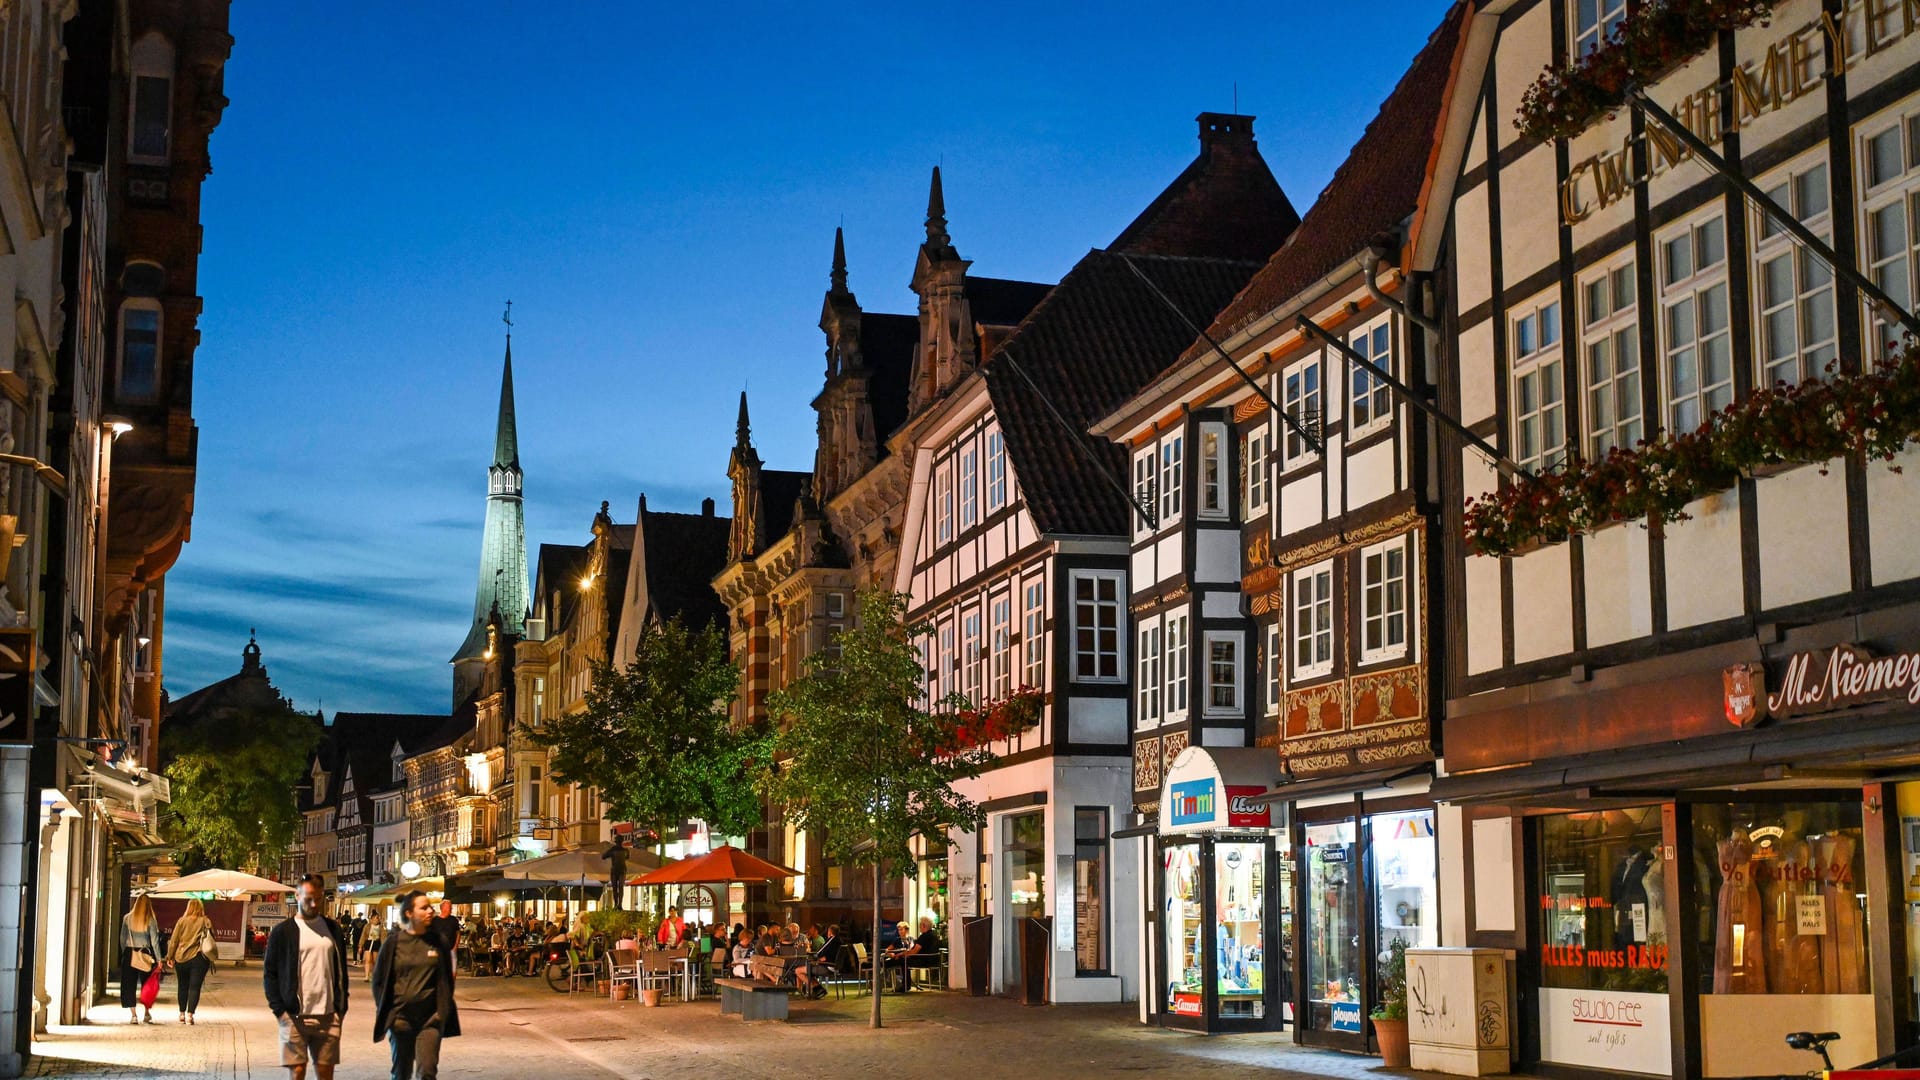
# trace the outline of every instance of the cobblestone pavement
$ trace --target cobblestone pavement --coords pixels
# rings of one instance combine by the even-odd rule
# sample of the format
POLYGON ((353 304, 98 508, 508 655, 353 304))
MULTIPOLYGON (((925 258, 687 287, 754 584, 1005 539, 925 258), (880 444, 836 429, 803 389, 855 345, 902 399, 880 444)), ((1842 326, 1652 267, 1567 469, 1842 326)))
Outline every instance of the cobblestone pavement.
MULTIPOLYGON (((885 1030, 867 1028, 869 998, 849 994, 844 1000, 794 1001, 790 1022, 748 1024, 720 1016, 713 1000, 651 1008, 584 995, 557 995, 537 980, 461 979, 458 991, 464 1035, 445 1044, 442 1077, 565 1078, 651 1080, 874 1076, 951 1080, 1139 1076, 1329 1077, 1344 1080, 1421 1078, 1433 1075, 1380 1068, 1377 1059, 1296 1048, 1285 1033, 1202 1037, 1141 1026, 1132 1006, 1025 1007, 1007 1000, 928 992, 885 997, 885 1030)), ((176 1024, 170 983, 156 1012, 156 1025, 128 1025, 118 1005, 96 1007, 87 1026, 57 1028, 37 1043, 29 1076, 119 1078, 282 1077, 275 1026, 261 999, 258 963, 211 974, 195 1027, 176 1024)), ((388 1075, 386 1047, 370 1041, 371 1000, 356 982, 338 1080, 377 1080, 388 1075)))

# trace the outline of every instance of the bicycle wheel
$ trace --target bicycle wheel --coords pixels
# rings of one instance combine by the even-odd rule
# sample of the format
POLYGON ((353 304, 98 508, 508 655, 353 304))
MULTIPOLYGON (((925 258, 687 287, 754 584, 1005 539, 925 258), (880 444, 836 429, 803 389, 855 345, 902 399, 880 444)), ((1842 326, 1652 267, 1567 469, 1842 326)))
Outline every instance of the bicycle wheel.
POLYGON ((545 980, 552 990, 559 993, 566 993, 569 989, 569 978, 570 970, 567 965, 556 960, 550 960, 544 970, 545 980))

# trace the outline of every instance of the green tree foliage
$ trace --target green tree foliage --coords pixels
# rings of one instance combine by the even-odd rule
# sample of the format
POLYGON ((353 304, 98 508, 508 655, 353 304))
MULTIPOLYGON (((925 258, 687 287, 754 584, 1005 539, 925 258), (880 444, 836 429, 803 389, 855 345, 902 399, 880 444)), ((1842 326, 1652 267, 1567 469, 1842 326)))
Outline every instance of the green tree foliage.
POLYGON ((612 817, 661 834, 695 817, 722 835, 741 835, 763 823, 752 774, 767 753, 765 735, 731 725, 729 708, 739 689, 739 670, 727 659, 725 642, 717 626, 691 632, 677 618, 642 630, 633 662, 623 668, 595 664, 582 711, 550 720, 538 728, 521 725, 518 733, 533 745, 551 750, 550 769, 556 780, 597 788, 612 817))
POLYGON ((295 793, 322 732, 315 718, 290 709, 257 711, 176 731, 162 728, 170 763, 164 768, 172 789, 163 824, 165 837, 180 848, 182 866, 189 871, 210 866, 275 868, 279 858, 300 836, 302 824, 295 793))
MULTIPOLYGON (((884 866, 912 874, 916 867, 909 845, 913 835, 939 836, 954 828, 971 831, 977 823, 978 807, 955 791, 955 782, 977 776, 991 754, 962 738, 963 712, 973 707, 959 695, 928 703, 917 643, 928 628, 904 624, 906 596, 877 590, 860 595, 857 625, 837 636, 838 651, 820 651, 808 657, 803 677, 771 697, 771 713, 779 721, 771 765, 762 775, 762 790, 793 824, 820 839, 825 857, 844 864, 871 866, 875 877, 874 942, 879 940, 881 879, 884 866)), ((876 964, 872 1025, 880 1026, 880 979, 876 964)))

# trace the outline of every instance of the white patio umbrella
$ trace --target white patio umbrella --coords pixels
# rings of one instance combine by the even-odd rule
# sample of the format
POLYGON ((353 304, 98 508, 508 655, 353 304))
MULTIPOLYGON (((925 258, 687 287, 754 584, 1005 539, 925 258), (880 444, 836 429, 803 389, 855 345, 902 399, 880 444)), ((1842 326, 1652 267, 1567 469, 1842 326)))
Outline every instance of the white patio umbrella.
POLYGON ((198 892, 237 893, 289 893, 295 891, 293 887, 279 882, 238 871, 215 868, 202 871, 164 882, 154 888, 149 895, 161 896, 176 895, 198 892))

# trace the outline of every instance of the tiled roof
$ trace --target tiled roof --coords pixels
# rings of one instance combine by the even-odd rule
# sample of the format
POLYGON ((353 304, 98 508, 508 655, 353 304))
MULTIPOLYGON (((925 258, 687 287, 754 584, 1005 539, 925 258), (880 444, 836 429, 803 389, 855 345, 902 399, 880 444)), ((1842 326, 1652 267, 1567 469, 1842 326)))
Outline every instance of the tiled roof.
POLYGON ((1109 251, 1263 261, 1278 249, 1300 221, 1299 214, 1272 174, 1253 139, 1253 116, 1204 112, 1199 116, 1201 153, 1108 247, 1109 251))
MULTIPOLYGON (((1219 342, 1283 304, 1359 255, 1377 233, 1398 228, 1417 210, 1468 5, 1457 2, 1437 28, 1293 234, 1214 322, 1208 334, 1219 342)), ((1183 356, 1189 359, 1209 350, 1205 343, 1195 340, 1183 356)))
POLYGON ((971 316, 975 322, 983 325, 1014 326, 1020 323, 1044 298, 1054 286, 1050 284, 984 277, 969 274, 965 276, 964 290, 971 316))
MULTIPOLYGON (((1113 476, 1125 484, 1127 463, 1124 448, 1083 434, 1092 423, 1135 393, 1192 341, 1192 330, 1129 269, 1122 255, 1096 249, 1083 258, 1003 345, 986 367, 985 376, 1020 488, 1042 532, 1051 534, 1125 536, 1130 512, 1123 496, 1090 463, 1086 449, 1098 455, 1113 476), (1007 354, 1040 388, 1044 401, 1007 361, 1007 354), (1071 434, 1048 411, 1048 400, 1074 429, 1071 434)), ((1197 323, 1207 321, 1258 270, 1258 262, 1141 255, 1131 258, 1186 315, 1197 323)))
POLYGON ((710 582, 726 566, 731 518, 716 515, 657 512, 642 509, 640 527, 640 556, 644 563, 647 594, 654 613, 663 620, 678 617, 690 630, 709 625, 725 625, 726 609, 710 582))
POLYGON ((535 595, 531 598, 534 613, 544 613, 547 633, 551 635, 567 625, 576 606, 577 589, 572 587, 584 573, 591 556, 590 548, 584 545, 541 544, 538 551, 535 574, 535 595), (556 595, 558 608, 554 609, 556 595))

